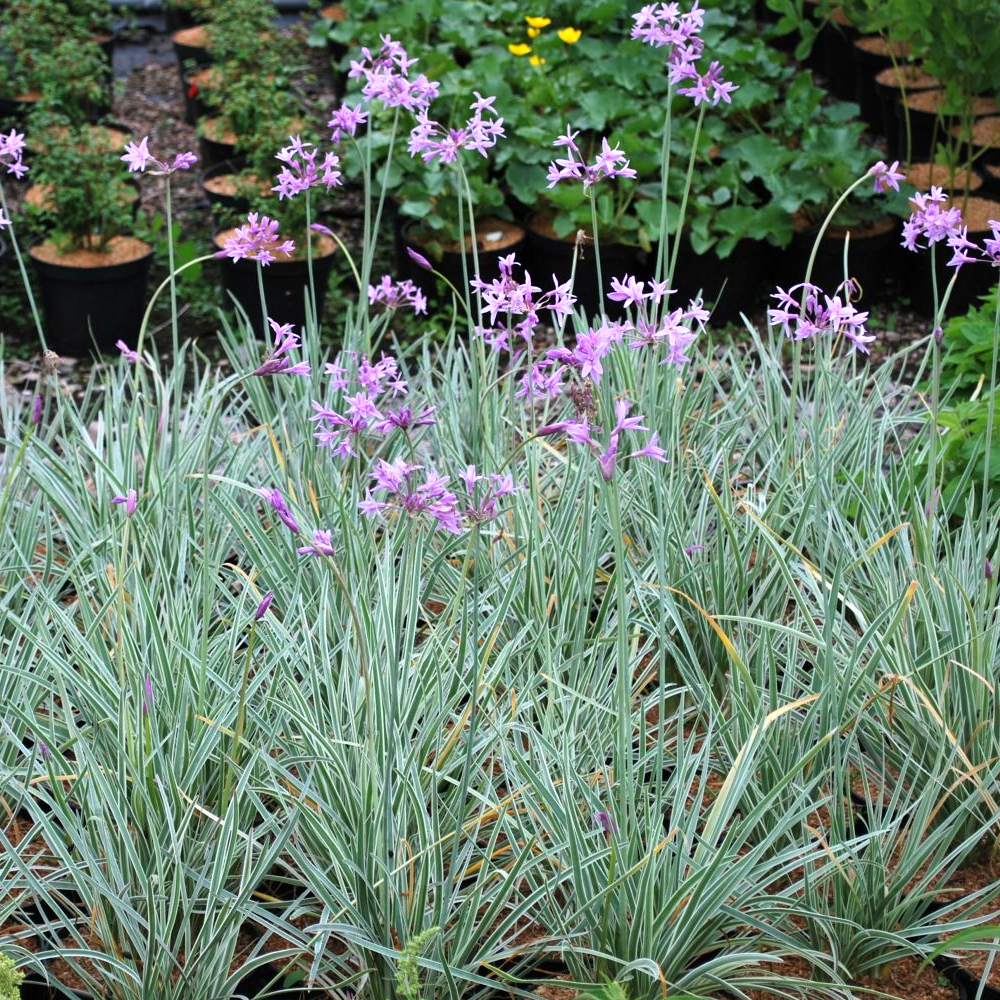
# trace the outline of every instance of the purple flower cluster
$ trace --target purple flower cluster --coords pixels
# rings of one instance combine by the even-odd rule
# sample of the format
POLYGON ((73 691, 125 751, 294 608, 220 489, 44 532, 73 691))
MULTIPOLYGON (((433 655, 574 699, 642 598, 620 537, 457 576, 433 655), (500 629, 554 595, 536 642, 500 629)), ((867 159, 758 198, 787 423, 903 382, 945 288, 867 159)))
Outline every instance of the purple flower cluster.
POLYGON ((540 324, 542 310, 556 319, 564 319, 572 314, 575 297, 570 290, 571 282, 559 284, 553 276, 553 288, 542 295, 540 287, 533 285, 530 275, 525 271, 523 281, 514 278, 514 268, 519 266, 514 254, 509 254, 499 260, 500 277, 487 282, 476 276, 470 283, 480 302, 483 312, 489 316, 490 327, 477 330, 493 349, 510 349, 510 335, 514 334, 530 346, 534 329, 540 324), (496 327, 498 316, 507 320, 502 327, 496 327))
POLYGON ((359 127, 368 121, 368 114, 359 103, 354 108, 344 105, 332 112, 332 116, 327 126, 331 131, 331 140, 334 144, 338 144, 344 136, 354 137, 359 127))
POLYGON ((153 164, 157 171, 164 174, 170 174, 179 170, 189 170, 199 158, 192 152, 178 153, 171 163, 154 158, 148 149, 149 136, 145 136, 139 143, 129 141, 125 147, 126 153, 119 158, 127 163, 130 172, 145 172, 149 164, 153 164))
POLYGON ((29 167, 22 161, 26 145, 24 133, 17 133, 13 128, 7 136, 0 132, 0 165, 6 168, 7 173, 14 175, 19 180, 27 174, 29 167))
POLYGON ((405 49, 388 35, 381 35, 382 44, 378 53, 374 54, 366 47, 361 49, 361 59, 351 61, 348 77, 352 79, 365 78, 361 94, 368 100, 378 100, 388 108, 401 108, 413 112, 424 111, 439 94, 439 84, 431 81, 423 74, 410 78, 410 70, 417 60, 409 58, 405 49))
POLYGON ((666 283, 652 280, 647 291, 645 281, 637 281, 633 276, 626 275, 621 278, 612 278, 608 299, 622 304, 629 310, 636 309, 636 320, 627 322, 626 331, 633 334, 628 346, 633 349, 651 348, 655 350, 665 348, 666 356, 660 364, 671 364, 678 369, 691 362, 686 350, 695 342, 707 323, 710 315, 697 299, 690 301, 686 309, 679 307, 660 316, 658 307, 673 293, 666 283))
POLYGON ((498 139, 505 137, 502 118, 498 116, 493 106, 496 97, 485 97, 474 91, 476 100, 469 106, 473 113, 462 128, 448 129, 429 117, 426 108, 417 112, 417 124, 411 131, 408 147, 411 156, 419 156, 426 162, 437 160, 445 164, 454 162, 462 149, 471 149, 486 158, 488 149, 496 145, 498 139))
POLYGON ((378 460, 371 475, 372 483, 358 507, 362 514, 368 517, 383 516, 390 511, 412 517, 428 516, 432 521, 436 529, 459 535, 463 530, 458 497, 448 489, 448 480, 429 469, 423 477, 418 475, 424 467, 401 458, 392 461, 378 460), (372 492, 381 494, 381 499, 376 499, 372 492))
POLYGON ((281 374, 306 376, 310 374, 310 365, 306 362, 293 363, 286 355, 288 351, 300 349, 301 345, 300 336, 295 333, 291 324, 279 325, 275 320, 267 318, 275 337, 274 347, 265 361, 250 374, 254 376, 268 376, 281 374))
POLYGON ((870 354, 868 345, 876 339, 868 334, 865 326, 869 313, 858 311, 851 303, 847 294, 841 299, 841 292, 850 289, 852 282, 845 282, 832 297, 824 294, 821 289, 811 283, 795 285, 787 291, 777 288, 772 297, 779 305, 768 310, 768 322, 781 327, 786 338, 797 342, 825 335, 836 337, 842 335, 858 350, 865 354, 870 354))
POLYGON ((383 276, 378 285, 368 285, 368 297, 370 305, 379 304, 391 310, 406 306, 412 308, 416 314, 427 314, 427 303, 425 295, 411 280, 405 279, 395 284, 387 274, 383 276))
POLYGON ((910 217, 903 225, 903 236, 902 245, 911 251, 916 252, 922 247, 917 241, 923 237, 926 247, 947 239, 962 229, 962 218, 960 209, 956 207, 945 207, 948 200, 941 187, 933 186, 928 194, 918 193, 910 200, 913 210, 910 217))
POLYGON ((293 254, 296 246, 292 240, 279 241, 279 222, 253 212, 248 214, 246 223, 235 230, 234 234, 226 241, 224 249, 218 253, 216 257, 227 257, 235 261, 246 259, 257 260, 263 267, 274 261, 276 253, 293 254))
POLYGON ((512 476, 495 474, 487 475, 478 474, 475 465, 469 465, 459 477, 465 485, 469 503, 463 510, 463 514, 469 524, 481 524, 495 519, 499 514, 498 501, 523 489, 514 484, 512 476))
MULTIPOLYGON (((632 402, 619 398, 614 404, 615 422, 606 445, 600 442, 594 435, 600 435, 602 428, 592 427, 586 415, 583 419, 565 421, 549 424, 539 429, 537 433, 542 436, 563 432, 570 441, 590 448, 597 456, 598 466, 605 481, 611 481, 616 470, 621 435, 626 432, 648 431, 641 415, 628 417, 632 402)), ((630 458, 646 457, 661 463, 668 461, 665 453, 658 443, 658 434, 654 432, 645 445, 629 453, 630 458)))
POLYGON ((706 102, 716 106, 721 102, 731 103, 731 95, 738 87, 722 79, 723 66, 717 61, 712 61, 705 74, 698 73, 697 64, 704 50, 704 43, 700 36, 704 23, 704 12, 696 1, 687 13, 681 13, 677 2, 648 4, 632 16, 634 24, 631 37, 657 48, 667 48, 668 75, 672 85, 691 80, 690 86, 678 87, 678 93, 692 97, 696 106, 706 102))
POLYGON ((280 200, 293 197, 314 186, 323 185, 328 192, 333 188, 342 184, 342 175, 339 169, 340 158, 332 152, 326 152, 318 166, 316 161, 319 152, 313 143, 302 141, 299 136, 289 136, 289 145, 283 148, 275 156, 283 165, 277 177, 278 184, 270 189, 277 193, 280 200))
POLYGON ((329 448, 338 458, 345 459, 362 453, 361 441, 365 437, 383 438, 397 431, 407 432, 434 424, 435 407, 428 407, 418 412, 407 406, 389 408, 386 404, 390 399, 407 394, 407 384, 400 376, 397 361, 384 353, 381 359, 373 365, 366 356, 359 357, 356 377, 349 381, 346 369, 336 364, 329 364, 326 369, 334 391, 338 392, 350 388, 356 389, 354 395, 345 395, 343 413, 313 400, 314 415, 311 419, 317 423, 318 430, 313 434, 320 446, 329 448))
POLYGON ((617 146, 612 148, 607 139, 603 137, 601 152, 597 154, 592 164, 587 164, 575 140, 580 132, 572 132, 568 125, 565 133, 552 142, 556 148, 565 148, 569 155, 564 158, 558 158, 549 165, 547 177, 549 182, 546 187, 551 188, 564 180, 581 180, 585 193, 596 183, 605 178, 636 178, 636 172, 630 165, 624 154, 617 146))

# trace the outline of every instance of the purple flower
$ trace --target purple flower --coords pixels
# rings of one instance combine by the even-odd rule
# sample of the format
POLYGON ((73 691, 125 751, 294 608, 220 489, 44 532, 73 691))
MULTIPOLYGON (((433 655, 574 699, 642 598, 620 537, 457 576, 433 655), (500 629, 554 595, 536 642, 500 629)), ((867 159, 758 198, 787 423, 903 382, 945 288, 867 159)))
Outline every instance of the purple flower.
POLYGON ((261 488, 258 492, 272 507, 283 524, 294 534, 298 534, 300 530, 299 526, 287 505, 279 489, 269 490, 261 488))
POLYGON ((378 285, 368 285, 368 292, 369 304, 381 304, 391 311, 404 306, 412 307, 416 314, 426 314, 427 308, 426 298, 419 288, 408 278, 396 283, 387 275, 382 277, 378 285))
POLYGON ((0 230, 10 226, 12 223, 11 219, 5 215, 3 210, 4 209, 0 208, 0 230))
POLYGON ((438 122, 430 118, 425 109, 417 112, 417 124, 411 131, 408 147, 411 156, 420 156, 426 163, 437 159, 442 163, 453 163, 462 149, 468 148, 487 158, 487 150, 495 146, 499 138, 505 137, 502 118, 498 116, 492 106, 495 97, 484 98, 475 91, 476 100, 469 106, 473 113, 463 128, 447 129, 438 122), (484 117, 484 112, 488 113, 491 117, 484 117))
POLYGON ((880 160, 869 170, 869 174, 874 178, 874 192, 882 193, 889 189, 899 191, 899 182, 905 180, 905 174, 898 170, 899 164, 898 160, 889 165, 880 160))
POLYGON ((215 255, 219 257, 227 257, 235 261, 246 259, 256 260, 265 266, 276 259, 275 254, 280 253, 289 255, 295 252, 295 243, 291 240, 279 241, 279 222, 266 216, 260 216, 255 212, 247 215, 247 222, 235 230, 234 235, 227 239, 224 249, 215 255))
POLYGON ((335 553, 332 542, 332 532, 316 529, 313 533, 313 543, 302 546, 297 549, 298 554, 303 555, 313 555, 317 557, 326 556, 333 557, 335 553))
POLYGON ((977 249, 976 244, 968 239, 967 232, 967 227, 963 225, 947 236, 948 247, 954 252, 952 258, 947 262, 947 266, 952 267, 958 270, 966 263, 979 263, 980 259, 969 255, 966 251, 972 249, 977 249))
POLYGON ((328 192, 334 187, 342 185, 342 175, 339 169, 340 157, 328 151, 317 165, 318 151, 312 143, 303 141, 297 136, 289 137, 289 145, 283 148, 275 156, 283 165, 277 177, 278 184, 270 189, 278 194, 279 200, 293 197, 314 186, 323 185, 328 192))
POLYGON ((984 564, 984 575, 985 579, 990 580, 993 578, 994 573, 992 565, 990 560, 986 557, 984 564))
POLYGON ((610 813, 604 810, 599 810, 594 813, 593 818, 596 825, 600 827, 606 836, 610 836, 617 833, 617 826, 613 818, 610 813))
POLYGON ((495 519, 499 514, 498 501, 504 497, 512 495, 524 488, 515 485, 511 476, 494 474, 487 476, 478 474, 475 465, 469 465, 459 477, 465 485, 470 503, 463 510, 463 515, 470 524, 481 524, 495 519))
POLYGON ((127 517, 131 517, 134 513, 137 505, 137 493, 134 488, 130 488, 124 496, 114 496, 111 502, 114 504, 124 504, 127 517))
POLYGON ((409 257, 421 268, 428 271, 433 271, 434 269, 432 265, 426 257, 416 251, 407 245, 406 250, 409 257))
POLYGON ((632 276, 626 274, 622 278, 612 277, 611 282, 611 291, 606 295, 609 300, 626 304, 626 306, 633 306, 638 307, 642 305, 645 299, 649 298, 651 293, 645 293, 645 282, 637 280, 632 276))
MULTIPOLYGON (((792 287, 787 292, 778 287, 771 297, 778 302, 778 306, 768 310, 768 322, 781 327, 786 338, 798 341, 825 335, 842 336, 849 340, 854 348, 866 354, 870 353, 868 345, 876 339, 868 334, 865 326, 869 312, 860 312, 846 298, 842 301, 839 294, 832 297, 826 295, 815 285, 803 283, 792 287), (792 295, 802 289, 803 299, 797 299, 792 295)), ((852 285, 848 280, 837 292, 852 285)))
POLYGON ((328 127, 331 131, 331 141, 335 144, 339 143, 344 135, 355 137, 358 128, 368 120, 368 114, 359 104, 352 109, 348 105, 343 105, 332 113, 332 117, 328 123, 328 127))
POLYGON ((989 220, 989 224, 992 234, 992 238, 985 238, 983 245, 983 250, 987 260, 996 267, 1000 267, 1000 222, 993 220, 989 220))
POLYGON ((279 325, 275 320, 267 318, 275 336, 274 347, 266 360, 250 374, 254 376, 268 376, 282 374, 308 376, 312 370, 307 362, 301 362, 293 364, 289 358, 285 356, 288 351, 297 349, 301 347, 300 337, 295 333, 291 324, 279 325))
POLYGON ((188 152, 177 154, 171 164, 154 158, 148 149, 149 136, 145 136, 139 143, 129 141, 125 147, 126 153, 119 158, 127 163, 130 172, 144 172, 151 162, 161 174, 169 174, 179 170, 188 170, 199 158, 192 152, 188 152))
POLYGON ((6 168, 7 172, 19 179, 26 175, 29 169, 23 161, 23 156, 26 146, 24 133, 17 133, 13 128, 7 136, 0 132, 0 165, 6 168))
POLYGON ((115 345, 119 350, 121 354, 129 363, 134 365, 141 360, 137 352, 129 348, 123 340, 118 340, 115 345))
POLYGON ((392 511, 411 517, 428 516, 437 529, 460 535, 462 531, 457 496, 447 488, 447 480, 431 470, 422 477, 417 475, 424 466, 407 462, 402 457, 392 462, 378 460, 371 476, 373 483, 358 506, 362 514, 368 517, 379 516, 392 511), (375 498, 374 493, 383 493, 382 498, 375 498))
POLYGON ((142 709, 143 715, 147 715, 151 713, 153 706, 154 699, 153 694, 153 688, 151 676, 147 673, 144 680, 142 700, 142 709))
POLYGON ((268 592, 260 602, 254 614, 254 622, 259 621, 263 618, 274 599, 274 592, 268 592))
POLYGON ((693 98, 696 107, 704 103, 710 103, 715 108, 720 102, 731 103, 731 95, 739 86, 722 79, 723 68, 718 61, 712 60, 707 73, 694 75, 692 86, 678 88, 678 93, 693 98))
POLYGON ((423 73, 412 79, 409 75, 410 70, 417 60, 409 58, 405 49, 388 35, 381 35, 382 46, 377 55, 365 46, 361 50, 361 59, 351 61, 348 77, 352 79, 365 78, 361 94, 368 100, 378 100, 388 108, 403 108, 411 112, 424 111, 439 94, 439 84, 430 81, 423 73))
POLYGON ((580 180, 585 192, 602 179, 619 177, 633 179, 637 177, 636 172, 630 165, 624 154, 617 146, 612 149, 606 137, 602 139, 601 151, 588 166, 575 142, 577 133, 572 133, 568 126, 566 134, 554 140, 553 146, 567 148, 568 156, 564 158, 558 158, 549 165, 547 177, 549 182, 547 187, 552 188, 564 180, 580 180))
POLYGON ((698 552, 704 550, 705 546, 702 544, 694 544, 684 548, 684 553, 689 557, 698 552))
POLYGON ((945 240, 962 229, 962 214, 958 207, 944 208, 947 198, 941 187, 932 186, 930 193, 917 193, 911 200, 912 212, 910 217, 903 225, 903 238, 902 245, 911 251, 916 252, 922 247, 917 241, 923 236, 926 247, 945 240))
POLYGON ((43 760, 47 760, 52 756, 51 751, 47 744, 39 738, 38 743, 40 754, 43 760))
POLYGON ((43 411, 43 400, 41 394, 36 394, 33 399, 32 407, 31 420, 32 425, 37 426, 40 424, 43 411))

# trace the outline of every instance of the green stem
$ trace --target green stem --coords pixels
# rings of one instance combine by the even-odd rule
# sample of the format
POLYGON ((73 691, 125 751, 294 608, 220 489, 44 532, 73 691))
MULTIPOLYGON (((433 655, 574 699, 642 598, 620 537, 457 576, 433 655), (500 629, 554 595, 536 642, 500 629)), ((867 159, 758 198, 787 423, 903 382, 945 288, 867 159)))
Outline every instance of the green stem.
POLYGON ((263 278, 263 265, 258 258, 256 265, 256 272, 258 289, 262 316, 262 333, 266 340, 268 335, 268 316, 263 278))
POLYGON ((684 221, 693 177, 694 166, 697 158, 700 142, 700 136, 707 106, 703 104, 700 109, 690 153, 675 237, 671 254, 670 265, 666 280, 668 285, 672 282, 679 253, 680 244, 683 234, 684 221))
MULTIPOLYGON (((990 479, 992 442, 995 422, 996 390, 1000 334, 1000 286, 996 290, 997 300, 995 309, 989 389, 985 455, 980 518, 981 520, 980 537, 981 547, 985 549, 987 533, 987 505, 989 497, 989 485, 990 479)), ((981 566, 985 558, 985 551, 983 551, 979 560, 981 566)))
POLYGON ((170 288, 171 320, 171 327, 173 359, 177 359, 179 352, 179 336, 176 285, 174 240, 173 235, 172 214, 171 178, 168 172, 166 178, 165 204, 166 208, 168 247, 168 261, 170 288))
POLYGON ((598 286, 599 315, 603 318, 604 314, 605 290, 603 279, 598 229, 598 221, 596 205, 596 195, 592 186, 588 194, 591 211, 592 235, 598 286))
MULTIPOLYGON (((157 287, 149 301, 141 323, 136 349, 136 353, 141 357, 142 348, 150 319, 155 303, 163 290, 169 286, 174 278, 188 268, 216 257, 215 253, 209 253, 186 263, 177 268, 157 287)), ((137 368, 142 366, 137 364, 137 368)))
POLYGON ((314 277, 312 243, 311 212, 311 188, 306 188, 306 231, 307 253, 307 267, 312 315, 318 327, 317 302, 314 277))
MULTIPOLYGON (((47 346, 41 321, 23 258, 16 235, 16 227, 11 225, 8 230, 12 246, 19 268, 31 311, 33 319, 42 349, 46 350, 47 346)), ((0 183, 0 206, 5 216, 10 217, 2 183, 0 183)))

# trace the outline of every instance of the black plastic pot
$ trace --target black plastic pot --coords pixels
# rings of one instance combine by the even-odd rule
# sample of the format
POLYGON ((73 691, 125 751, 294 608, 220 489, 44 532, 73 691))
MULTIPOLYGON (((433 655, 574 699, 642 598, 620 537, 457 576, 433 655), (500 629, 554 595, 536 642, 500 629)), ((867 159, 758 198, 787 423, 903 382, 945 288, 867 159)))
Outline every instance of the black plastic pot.
MULTIPOLYGON (((881 231, 873 231, 858 227, 851 231, 848 252, 848 275, 857 281, 867 301, 881 294, 887 260, 898 237, 898 224, 881 231)), ((829 233, 820 241, 810 281, 832 296, 844 280, 844 236, 829 233)), ((795 234, 790 245, 777 256, 777 284, 785 289, 804 281, 809 258, 815 241, 816 231, 812 229, 795 234)))
POLYGON ((219 141, 200 134, 198 138, 200 159, 201 164, 207 169, 235 158, 236 150, 235 144, 219 141))
MULTIPOLYGON (((268 317, 281 324, 291 324, 297 331, 306 324, 306 299, 308 295, 309 282, 307 261, 303 260, 276 261, 262 268, 262 272, 268 317)), ((245 312, 257 336, 270 339, 270 328, 266 329, 261 307, 257 272, 258 264, 251 260, 233 261, 223 257, 220 261, 224 304, 228 308, 233 308, 234 302, 245 312)), ((334 263, 335 253, 313 258, 313 272, 317 303, 317 313, 322 314, 329 279, 334 263)))
MULTIPOLYGON (((905 131, 902 146, 900 142, 900 132, 897 114, 901 93, 899 82, 899 73, 889 66, 877 74, 873 82, 880 113, 881 124, 878 130, 886 137, 888 145, 888 155, 890 159, 905 159, 905 131)), ((918 67, 908 66, 902 69, 904 84, 907 93, 936 88, 940 85, 936 79, 920 71, 918 67)))
MULTIPOLYGON (((397 213, 395 225, 401 235, 397 247, 397 270, 411 280, 428 296, 440 293, 449 298, 451 291, 429 272, 417 265, 404 250, 408 244, 429 259, 437 271, 444 275, 460 293, 466 286, 466 278, 463 273, 462 253, 455 251, 445 251, 440 260, 435 260, 420 240, 420 220, 407 221, 397 213)), ((514 252, 522 264, 526 241, 526 233, 522 227, 516 226, 520 234, 516 242, 506 243, 502 248, 492 249, 484 244, 483 237, 489 230, 490 220, 477 221, 479 276, 484 281, 489 282, 500 278, 499 260, 503 257, 514 252)), ((475 275, 475 260, 470 250, 464 256, 469 280, 475 275)))
POLYGON ((30 254, 38 279, 49 347, 59 355, 80 356, 113 348, 116 340, 135 341, 147 302, 146 289, 153 253, 152 247, 143 257, 123 263, 92 267, 75 267, 43 261, 30 254))
POLYGON ((184 75, 190 68, 192 64, 201 67, 210 65, 214 59, 209 50, 203 46, 190 44, 183 36, 178 41, 178 35, 190 29, 185 28, 173 33, 171 37, 173 50, 178 63, 179 74, 183 83, 184 75))
POLYGON ((168 0, 164 5, 164 9, 165 25, 167 33, 171 34, 182 29, 193 26, 198 23, 189 10, 178 6, 168 0))
POLYGON ((37 99, 26 99, 15 97, 6 97, 0 96, 0 121, 6 120, 21 124, 37 104, 37 99))
POLYGON ((204 196, 209 203, 234 212, 244 213, 249 211, 249 203, 247 199, 233 195, 229 195, 214 191, 206 186, 206 182, 214 178, 238 173, 244 168, 246 163, 245 158, 238 157, 218 163, 201 173, 200 182, 204 196))
POLYGON ((982 164, 979 172, 983 178, 983 184, 982 191, 994 197, 1000 196, 1000 165, 996 164, 982 164))
MULTIPOLYGON (((852 43, 855 67, 855 98, 859 105, 861 118, 877 131, 882 132, 885 126, 880 100, 876 89, 875 78, 877 74, 894 65, 891 56, 870 46, 885 44, 881 36, 864 36, 855 39, 852 43)), ((904 57, 901 52, 897 62, 904 57)))
MULTIPOLYGON (((621 304, 606 299, 612 277, 621 277, 627 274, 641 280, 648 280, 654 275, 656 259, 655 252, 647 253, 640 248, 601 240, 600 245, 602 275, 605 285, 604 289, 598 288, 598 275, 592 242, 588 242, 581 247, 577 257, 573 291, 577 298, 576 309, 583 308, 588 318, 604 312, 611 318, 618 318, 625 312, 621 304)), ((568 281, 573 273, 573 262, 576 249, 574 241, 560 239, 544 234, 530 220, 527 230, 526 265, 535 281, 544 287, 548 286, 553 275, 561 283, 568 281)))
POLYGON ((194 125, 202 118, 212 116, 214 109, 203 99, 201 87, 191 78, 207 67, 200 67, 182 74, 182 87, 185 109, 185 121, 189 124, 194 125))
POLYGON ((858 36, 858 30, 851 25, 830 19, 820 29, 819 41, 822 53, 824 73, 827 77, 830 91, 837 97, 843 100, 854 100, 856 96, 856 69, 854 41, 858 36))
POLYGON ((746 239, 740 241, 727 258, 719 258, 712 249, 702 255, 694 252, 685 233, 681 240, 671 287, 676 291, 671 300, 674 306, 686 303, 701 292, 705 306, 711 310, 713 324, 724 324, 736 320, 741 312, 749 312, 758 302, 764 262, 769 255, 769 248, 758 241, 746 239))

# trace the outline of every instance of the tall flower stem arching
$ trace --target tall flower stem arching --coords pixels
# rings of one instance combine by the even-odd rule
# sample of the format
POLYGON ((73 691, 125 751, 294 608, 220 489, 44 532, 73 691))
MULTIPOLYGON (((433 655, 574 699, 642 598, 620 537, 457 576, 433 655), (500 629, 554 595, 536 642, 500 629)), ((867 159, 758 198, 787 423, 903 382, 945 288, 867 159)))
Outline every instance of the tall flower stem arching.
MULTIPOLYGON (((683 227, 693 176, 694 169, 699 149, 701 132, 705 116, 707 106, 703 104, 700 108, 690 152, 678 220, 677 229, 674 238, 666 280, 668 285, 672 282, 676 268, 683 231, 683 227)), ((666 188, 667 180, 665 175, 662 179, 663 189, 664 208, 662 217, 661 242, 666 241, 666 188)))
MULTIPOLYGON (((43 351, 47 349, 43 327, 23 257, 16 234, 16 228, 12 223, 8 228, 14 254, 17 261, 23 284, 40 344, 43 351)), ((9 216, 3 183, 0 180, 0 204, 1 214, 9 216)))

